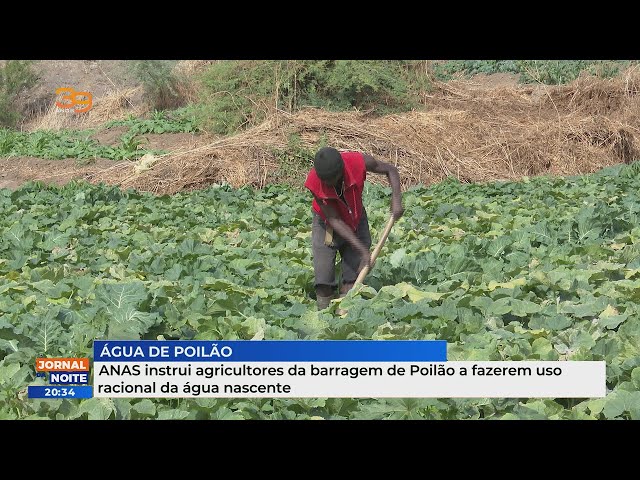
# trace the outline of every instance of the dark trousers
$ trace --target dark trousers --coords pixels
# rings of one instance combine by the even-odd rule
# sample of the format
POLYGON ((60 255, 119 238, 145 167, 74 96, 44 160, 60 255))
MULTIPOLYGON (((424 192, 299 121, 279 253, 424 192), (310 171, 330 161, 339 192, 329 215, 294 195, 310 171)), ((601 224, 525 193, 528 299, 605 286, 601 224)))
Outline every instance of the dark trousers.
MULTIPOLYGON (((334 231, 333 240, 328 246, 325 242, 327 225, 325 221, 313 210, 312 237, 312 248, 315 277, 315 286, 326 285, 334 288, 337 286, 335 266, 336 254, 340 251, 341 262, 342 284, 349 284, 355 282, 361 258, 360 254, 344 239, 334 231)), ((363 213, 355 234, 358 239, 369 249, 371 245, 371 239, 367 215, 363 207, 363 213)))

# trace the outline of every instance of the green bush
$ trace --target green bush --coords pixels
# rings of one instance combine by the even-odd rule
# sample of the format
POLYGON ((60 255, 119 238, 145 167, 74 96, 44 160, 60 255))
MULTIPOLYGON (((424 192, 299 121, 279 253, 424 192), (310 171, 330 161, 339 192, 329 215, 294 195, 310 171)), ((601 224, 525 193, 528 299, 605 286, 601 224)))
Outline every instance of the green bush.
POLYGON ((479 74, 509 73, 520 74, 520 83, 541 83, 551 85, 563 84, 573 81, 583 72, 603 78, 609 78, 619 74, 621 70, 635 62, 625 61, 580 60, 452 60, 434 63, 433 70, 435 78, 442 81, 446 81, 458 76, 470 77, 479 74))
POLYGON ((223 61, 212 64, 201 76, 200 102, 193 108, 196 118, 201 127, 205 130, 220 134, 230 134, 243 125, 260 121, 264 118, 267 98, 273 95, 275 82, 271 75, 277 74, 277 69, 272 69, 267 62, 237 61, 223 61))
POLYGON ((301 60, 297 61, 222 61, 212 64, 200 77, 200 100, 196 109, 198 121, 203 129, 220 134, 230 134, 243 127, 254 125, 265 119, 268 113, 276 108, 290 112, 309 106, 333 110, 370 109, 378 113, 385 113, 410 110, 419 104, 421 92, 429 87, 427 77, 418 66, 424 62, 368 60, 359 61, 345 60, 301 60))
POLYGON ((451 60, 444 62, 435 62, 432 68, 435 78, 441 81, 447 81, 452 79, 458 75, 469 77, 479 74, 510 73, 520 73, 517 65, 515 61, 486 60, 451 60))
POLYGON ((150 60, 131 61, 130 68, 137 79, 142 83, 144 90, 144 100, 155 110, 171 110, 185 105, 186 100, 181 94, 180 84, 184 80, 174 73, 173 69, 178 61, 150 60))
POLYGON ((11 96, 0 90, 0 126, 13 128, 16 124, 19 116, 15 109, 13 100, 12 100, 11 96))
POLYGON ((36 84, 38 79, 37 75, 32 69, 32 61, 12 60, 8 60, 0 70, 0 126, 14 128, 20 119, 20 115, 18 105, 16 104, 18 95, 24 90, 30 88, 36 84))
POLYGON ((347 110, 352 108, 367 109, 373 108, 382 113, 393 111, 407 110, 417 105, 416 98, 411 97, 411 87, 408 81, 406 67, 402 62, 364 61, 339 60, 330 62, 307 62, 307 75, 301 85, 302 89, 302 102, 312 106, 341 110, 347 110))
POLYGON ((524 83, 535 83, 539 82, 544 84, 555 85, 568 83, 576 79, 583 72, 603 78, 609 78, 618 75, 623 68, 629 66, 630 61, 593 61, 571 60, 556 60, 554 61, 519 61, 517 62, 521 77, 520 81, 524 83))

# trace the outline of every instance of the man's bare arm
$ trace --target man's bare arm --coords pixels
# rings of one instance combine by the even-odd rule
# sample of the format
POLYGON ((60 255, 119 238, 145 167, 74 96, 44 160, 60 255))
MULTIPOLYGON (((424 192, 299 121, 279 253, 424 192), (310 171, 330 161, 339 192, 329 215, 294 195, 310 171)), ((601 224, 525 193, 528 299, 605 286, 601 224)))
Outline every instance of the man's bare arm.
POLYGON ((387 175, 392 191, 391 210, 395 220, 397 220, 403 215, 404 209, 402 206, 401 197, 401 187, 399 174, 397 169, 395 166, 388 163, 377 160, 369 154, 363 154, 365 162, 366 170, 370 172, 387 175))
POLYGON ((343 238, 348 241, 353 248, 360 252, 362 258, 359 270, 370 263, 370 253, 368 249, 357 237, 353 231, 340 217, 334 208, 330 205, 325 205, 318 197, 314 195, 317 202, 325 216, 329 225, 343 238))

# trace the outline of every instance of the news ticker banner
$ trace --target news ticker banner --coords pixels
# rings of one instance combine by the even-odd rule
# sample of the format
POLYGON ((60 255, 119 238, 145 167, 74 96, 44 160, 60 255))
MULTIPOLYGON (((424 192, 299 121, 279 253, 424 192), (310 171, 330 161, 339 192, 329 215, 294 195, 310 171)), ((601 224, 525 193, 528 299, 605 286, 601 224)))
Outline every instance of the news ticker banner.
POLYGON ((103 398, 333 398, 492 398, 597 398, 606 396, 606 370, 604 361, 446 361, 446 341, 426 340, 347 341, 343 340, 251 341, 95 341, 94 343, 93 396, 103 398))

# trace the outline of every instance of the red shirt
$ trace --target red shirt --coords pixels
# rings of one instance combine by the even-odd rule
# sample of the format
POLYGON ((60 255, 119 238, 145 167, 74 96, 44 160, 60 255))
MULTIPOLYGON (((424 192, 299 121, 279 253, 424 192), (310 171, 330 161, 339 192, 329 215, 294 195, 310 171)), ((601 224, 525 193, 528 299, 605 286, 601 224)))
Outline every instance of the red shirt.
MULTIPOLYGON (((316 173, 315 168, 311 169, 304 184, 315 196, 322 200, 324 204, 333 206, 343 221, 355 232, 362 216, 363 207, 362 194, 366 177, 366 168, 363 155, 358 152, 340 152, 344 163, 343 177, 344 181, 344 189, 343 196, 345 201, 341 200, 334 188, 322 182, 316 173)), ((314 210, 326 221, 325 217, 314 197, 312 204, 314 210)))

